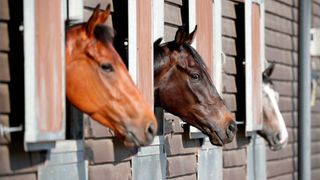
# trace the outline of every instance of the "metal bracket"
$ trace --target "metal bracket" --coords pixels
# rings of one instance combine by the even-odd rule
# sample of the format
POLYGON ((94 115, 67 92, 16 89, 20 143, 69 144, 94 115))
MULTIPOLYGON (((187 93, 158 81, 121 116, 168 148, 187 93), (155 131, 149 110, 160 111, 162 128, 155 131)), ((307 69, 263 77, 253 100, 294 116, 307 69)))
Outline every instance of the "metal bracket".
POLYGON ((20 126, 16 127, 11 127, 3 126, 1 123, 0 125, 0 136, 2 136, 2 137, 7 134, 9 134, 13 132, 19 132, 23 130, 23 128, 22 123, 20 126))

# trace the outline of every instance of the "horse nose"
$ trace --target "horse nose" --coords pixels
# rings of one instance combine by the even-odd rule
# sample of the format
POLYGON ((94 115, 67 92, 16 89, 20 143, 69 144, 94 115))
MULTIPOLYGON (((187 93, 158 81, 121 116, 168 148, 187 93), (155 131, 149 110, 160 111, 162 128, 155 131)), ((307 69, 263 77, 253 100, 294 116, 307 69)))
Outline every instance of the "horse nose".
POLYGON ((231 122, 228 127, 227 130, 227 136, 230 137, 228 138, 233 137, 237 130, 237 126, 235 121, 231 121, 231 122))
POLYGON ((156 133, 156 129, 154 124, 152 123, 150 123, 147 127, 146 132, 146 136, 148 141, 152 141, 156 133))
POLYGON ((277 144, 280 142, 281 138, 281 134, 279 133, 277 133, 274 137, 274 143, 277 144))

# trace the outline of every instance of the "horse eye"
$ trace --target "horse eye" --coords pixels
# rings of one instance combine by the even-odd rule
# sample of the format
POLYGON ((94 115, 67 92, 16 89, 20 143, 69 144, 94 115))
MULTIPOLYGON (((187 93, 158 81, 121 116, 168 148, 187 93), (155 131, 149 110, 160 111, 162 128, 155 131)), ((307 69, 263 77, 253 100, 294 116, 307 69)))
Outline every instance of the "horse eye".
POLYGON ((114 70, 112 65, 108 63, 109 64, 102 64, 101 67, 103 71, 108 72, 113 72, 114 70))
POLYGON ((198 74, 194 74, 196 73, 190 75, 193 80, 199 80, 200 79, 200 75, 198 74))

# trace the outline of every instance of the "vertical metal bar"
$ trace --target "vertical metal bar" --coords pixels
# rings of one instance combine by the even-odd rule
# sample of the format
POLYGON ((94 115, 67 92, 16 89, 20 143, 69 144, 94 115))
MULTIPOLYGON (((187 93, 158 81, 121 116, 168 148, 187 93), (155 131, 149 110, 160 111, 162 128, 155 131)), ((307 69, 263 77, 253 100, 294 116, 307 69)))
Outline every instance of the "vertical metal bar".
POLYGON ((300 0, 299 3, 299 45, 299 51, 298 58, 299 56, 298 76, 298 96, 299 100, 298 107, 298 179, 309 180, 311 179, 311 132, 310 134, 311 126, 311 109, 310 104, 311 76, 310 72, 311 68, 310 59, 310 45, 309 47, 310 39, 311 15, 311 0, 300 0))

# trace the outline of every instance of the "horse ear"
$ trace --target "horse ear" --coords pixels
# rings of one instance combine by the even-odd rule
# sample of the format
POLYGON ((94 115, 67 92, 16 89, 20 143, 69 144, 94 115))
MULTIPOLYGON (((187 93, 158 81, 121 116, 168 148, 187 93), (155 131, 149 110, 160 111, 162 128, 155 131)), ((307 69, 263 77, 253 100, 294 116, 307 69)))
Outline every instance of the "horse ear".
POLYGON ((106 8, 105 11, 103 11, 102 15, 100 17, 100 22, 101 24, 107 21, 108 18, 111 12, 111 4, 109 3, 106 8))
POLYGON ((162 38, 158 38, 154 43, 154 47, 155 47, 159 46, 162 40, 162 38))
POLYGON ((180 45, 185 43, 191 45, 195 37, 195 35, 197 31, 197 25, 196 25, 194 30, 190 34, 184 29, 186 29, 185 26, 180 26, 175 36, 175 42, 180 45))
POLYGON ((184 26, 180 26, 177 31, 175 37, 175 42, 180 45, 183 44, 187 35, 186 30, 185 32, 185 28, 184 26))
POLYGON ((270 64, 264 71, 263 74, 267 76, 268 77, 270 77, 273 72, 275 65, 274 64, 270 64))
POLYGON ((90 36, 92 35, 94 31, 96 26, 100 24, 103 24, 108 18, 110 14, 111 5, 109 3, 106 9, 107 10, 101 12, 100 8, 100 4, 98 4, 95 8, 93 13, 87 23, 86 26, 87 35, 90 36))
POLYGON ((196 25, 194 30, 192 30, 194 31, 190 33, 187 37, 185 41, 185 43, 186 43, 190 45, 191 45, 195 37, 197 30, 197 25, 196 25))

